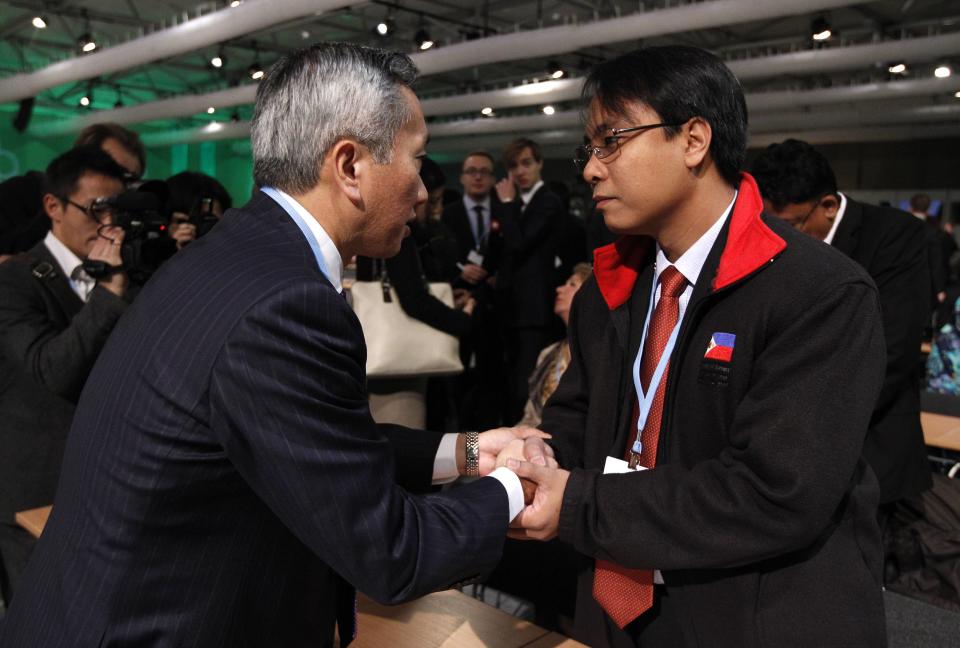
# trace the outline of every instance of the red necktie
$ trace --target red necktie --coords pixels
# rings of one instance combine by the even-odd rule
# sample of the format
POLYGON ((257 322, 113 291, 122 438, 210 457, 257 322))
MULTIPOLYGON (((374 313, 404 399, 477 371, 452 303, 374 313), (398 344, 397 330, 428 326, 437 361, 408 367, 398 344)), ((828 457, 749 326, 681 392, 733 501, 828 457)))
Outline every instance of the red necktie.
MULTIPOLYGON (((653 605, 653 571, 648 569, 632 569, 598 559, 596 563, 592 595, 621 630, 653 605)), ((640 373, 641 386, 646 390, 649 386, 652 376, 679 317, 679 298, 686 286, 686 280, 674 266, 667 266, 660 275, 660 296, 652 315, 641 358, 640 373)), ((641 435, 642 450, 640 464, 651 469, 655 464, 668 372, 666 369, 659 383, 641 435)), ((634 439, 632 431, 636 429, 638 409, 635 403, 631 431, 628 435, 625 455, 629 455, 634 439)))

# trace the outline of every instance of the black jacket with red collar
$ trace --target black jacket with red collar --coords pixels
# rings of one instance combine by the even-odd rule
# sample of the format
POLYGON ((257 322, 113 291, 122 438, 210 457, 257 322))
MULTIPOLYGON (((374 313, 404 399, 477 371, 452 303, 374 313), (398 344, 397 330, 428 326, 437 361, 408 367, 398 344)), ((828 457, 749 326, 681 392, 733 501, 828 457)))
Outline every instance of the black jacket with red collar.
POLYGON ((544 412, 542 429, 554 435, 553 445, 561 465, 572 470, 561 508, 559 536, 586 557, 580 578, 576 623, 578 638, 594 646, 631 645, 638 635, 643 646, 881 646, 885 644, 879 531, 876 523, 877 483, 861 456, 866 431, 884 376, 884 344, 876 287, 859 266, 828 246, 761 215, 762 203, 753 178, 744 175, 734 209, 713 247, 693 291, 670 362, 656 468, 633 474, 601 475, 606 455, 623 456, 635 397, 630 374, 646 315, 653 275, 653 240, 629 236, 596 251, 594 275, 577 294, 570 319, 571 364, 544 412), (621 634, 591 598, 593 557, 632 567, 662 569, 672 610, 684 630, 668 643, 646 640, 641 629, 652 621, 644 616, 621 634), (717 339, 732 350, 725 353, 706 352, 717 339))

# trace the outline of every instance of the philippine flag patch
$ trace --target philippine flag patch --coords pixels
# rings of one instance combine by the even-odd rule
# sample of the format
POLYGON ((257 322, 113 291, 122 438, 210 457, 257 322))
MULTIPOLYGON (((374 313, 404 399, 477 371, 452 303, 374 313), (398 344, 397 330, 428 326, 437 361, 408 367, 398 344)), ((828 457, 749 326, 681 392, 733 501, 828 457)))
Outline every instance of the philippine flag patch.
POLYGON ((719 332, 715 332, 712 336, 704 356, 705 359, 711 359, 726 362, 731 361, 735 345, 736 335, 731 333, 719 332))

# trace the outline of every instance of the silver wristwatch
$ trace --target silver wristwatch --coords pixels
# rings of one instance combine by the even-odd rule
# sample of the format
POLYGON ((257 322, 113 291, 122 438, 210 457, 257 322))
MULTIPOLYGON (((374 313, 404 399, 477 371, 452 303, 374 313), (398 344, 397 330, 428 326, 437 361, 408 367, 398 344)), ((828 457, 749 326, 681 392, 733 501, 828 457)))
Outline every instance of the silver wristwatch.
POLYGON ((479 461, 480 457, 479 440, 479 433, 475 431, 465 433, 465 453, 466 457, 465 468, 465 475, 473 477, 479 476, 479 461))

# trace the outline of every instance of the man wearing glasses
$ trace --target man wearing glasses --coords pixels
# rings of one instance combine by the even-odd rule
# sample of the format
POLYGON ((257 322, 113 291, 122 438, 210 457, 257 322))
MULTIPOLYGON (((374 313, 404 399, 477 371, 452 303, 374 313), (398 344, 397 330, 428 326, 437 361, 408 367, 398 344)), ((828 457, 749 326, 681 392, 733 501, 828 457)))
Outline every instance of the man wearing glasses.
POLYGON ((83 259, 102 261, 112 266, 121 266, 120 248, 125 232, 112 224, 112 215, 99 207, 97 200, 123 192, 125 170, 97 146, 77 147, 55 159, 48 168, 43 206, 51 227, 45 239, 29 251, 0 265, 0 377, 0 447, 0 556, 3 568, 0 583, 5 601, 9 604, 35 541, 13 521, 15 512, 52 503, 64 445, 77 399, 96 358, 113 327, 126 308, 127 275, 120 271, 95 282, 82 268, 83 259))
POLYGON ((497 233, 492 231, 497 220, 493 211, 497 206, 491 198, 491 193, 494 183, 494 160, 490 154, 482 151, 471 152, 464 160, 460 178, 464 193, 462 200, 448 204, 443 209, 442 220, 456 236, 461 268, 460 280, 466 286, 473 288, 483 283, 491 274, 492 267, 488 252, 489 242, 497 233))
POLYGON ((921 343, 924 327, 928 325, 931 287, 927 257, 927 233, 921 221, 902 211, 860 203, 838 191, 835 175, 826 157, 806 142, 790 139, 770 146, 754 161, 752 169, 764 199, 766 210, 801 231, 836 248, 864 267, 876 283, 879 293, 887 353, 886 375, 864 447, 864 453, 880 482, 882 511, 888 511, 897 500, 917 495, 931 486, 931 475, 920 420, 921 343))
POLYGON ((763 214, 763 201, 752 177, 739 173, 745 156, 747 118, 742 88, 720 59, 697 48, 674 46, 639 50, 596 66, 585 83, 587 143, 575 155, 607 226, 621 238, 595 253, 594 277, 579 290, 570 317, 571 363, 543 413, 542 430, 554 434, 550 442, 525 442, 523 462, 509 460, 517 474, 539 484, 534 501, 514 522, 513 536, 545 540, 557 535, 581 554, 574 636, 592 646, 634 647, 885 646, 876 480, 862 456, 863 441, 883 378, 884 346, 876 287, 864 271, 844 255, 763 214))

